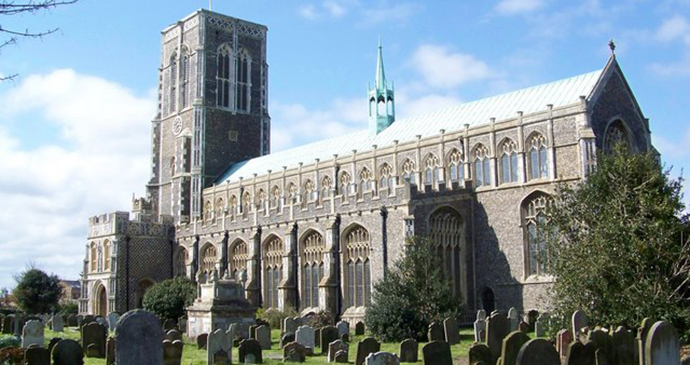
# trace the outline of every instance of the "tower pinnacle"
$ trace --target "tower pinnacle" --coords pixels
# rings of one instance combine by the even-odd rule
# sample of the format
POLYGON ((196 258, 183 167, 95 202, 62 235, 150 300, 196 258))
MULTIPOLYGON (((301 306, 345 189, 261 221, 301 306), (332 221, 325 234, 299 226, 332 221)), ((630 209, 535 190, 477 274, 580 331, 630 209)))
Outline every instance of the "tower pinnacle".
POLYGON ((369 113, 369 126, 372 133, 377 134, 389 127, 395 120, 394 92, 393 87, 388 88, 384 69, 382 45, 379 37, 378 45, 377 64, 374 89, 368 89, 369 113))
POLYGON ((386 83, 384 67, 383 58, 383 54, 381 41, 379 36, 378 45, 377 66, 375 83, 375 87, 380 90, 386 89, 386 83))

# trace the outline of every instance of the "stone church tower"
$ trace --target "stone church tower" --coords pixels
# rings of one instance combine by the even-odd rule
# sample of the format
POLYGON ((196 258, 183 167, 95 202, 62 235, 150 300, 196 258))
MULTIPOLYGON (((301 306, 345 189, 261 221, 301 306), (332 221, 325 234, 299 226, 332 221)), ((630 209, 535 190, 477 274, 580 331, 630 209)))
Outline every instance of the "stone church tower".
POLYGON ((211 185, 232 164, 268 153, 270 144, 270 119, 268 114, 267 93, 268 68, 266 58, 266 27, 261 25, 204 10, 200 10, 162 31, 162 54, 158 85, 158 112, 152 123, 152 144, 151 179, 147 185, 147 199, 153 214, 165 221, 171 218, 175 224, 188 222, 201 214, 201 191, 211 185))

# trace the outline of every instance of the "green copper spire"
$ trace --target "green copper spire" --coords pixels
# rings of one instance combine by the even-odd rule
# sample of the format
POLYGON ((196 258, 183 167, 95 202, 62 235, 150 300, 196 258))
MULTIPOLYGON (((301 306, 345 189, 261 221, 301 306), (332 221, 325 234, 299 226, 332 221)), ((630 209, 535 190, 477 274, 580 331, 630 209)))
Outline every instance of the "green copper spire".
POLYGON ((377 134, 381 132, 391 125, 395 121, 394 88, 388 88, 385 76, 383 60, 383 54, 381 42, 379 37, 378 45, 377 64, 376 76, 374 88, 368 90, 369 110, 369 126, 370 130, 373 134, 377 134))

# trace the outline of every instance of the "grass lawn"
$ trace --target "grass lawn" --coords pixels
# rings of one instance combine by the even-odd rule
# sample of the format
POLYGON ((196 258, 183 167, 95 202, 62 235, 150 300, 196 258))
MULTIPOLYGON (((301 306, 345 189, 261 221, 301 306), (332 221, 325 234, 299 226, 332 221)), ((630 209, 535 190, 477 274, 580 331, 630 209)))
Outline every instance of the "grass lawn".
MULTIPOLYGON (((198 350, 195 342, 190 340, 185 337, 185 342, 182 361, 182 365, 206 365, 206 350, 198 350)), ((473 334, 471 329, 464 329, 460 331, 461 339, 460 344, 452 346, 451 349, 456 364, 463 364, 467 363, 467 356, 470 345, 473 343, 473 334)), ((280 330, 272 330, 272 335, 273 345, 272 349, 263 351, 263 356, 264 364, 283 364, 282 360, 282 351, 279 347, 280 330)), ((48 329, 45 330, 46 347, 51 338, 56 337, 60 337, 64 339, 73 339, 79 341, 80 337, 79 332, 74 328, 66 328, 64 332, 54 332, 48 329)), ((327 354, 323 354, 317 349, 315 356, 307 357, 306 364, 323 365, 329 364, 326 358, 327 354)), ((354 363, 357 347, 357 343, 365 336, 354 336, 350 344, 349 351, 349 357, 350 363, 354 363)), ((381 350, 394 353, 398 353, 399 349, 399 343, 382 343, 381 350)), ((105 359, 85 358, 85 365, 105 365, 105 359)), ((238 363, 239 356, 237 348, 233 348, 233 362, 238 363)), ((421 351, 424 344, 420 342, 419 349, 419 362, 416 364, 422 364, 422 355, 421 351)))

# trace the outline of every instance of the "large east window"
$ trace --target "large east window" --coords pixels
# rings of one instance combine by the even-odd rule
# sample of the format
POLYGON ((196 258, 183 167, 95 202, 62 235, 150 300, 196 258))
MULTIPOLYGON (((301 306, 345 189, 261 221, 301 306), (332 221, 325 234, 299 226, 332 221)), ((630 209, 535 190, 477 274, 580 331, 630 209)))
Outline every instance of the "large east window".
POLYGON ((536 193, 527 198, 523 203, 522 207, 523 211, 524 227, 527 276, 538 275, 544 275, 549 273, 548 249, 545 232, 545 226, 548 220, 547 209, 550 199, 548 195, 541 193, 536 193))

